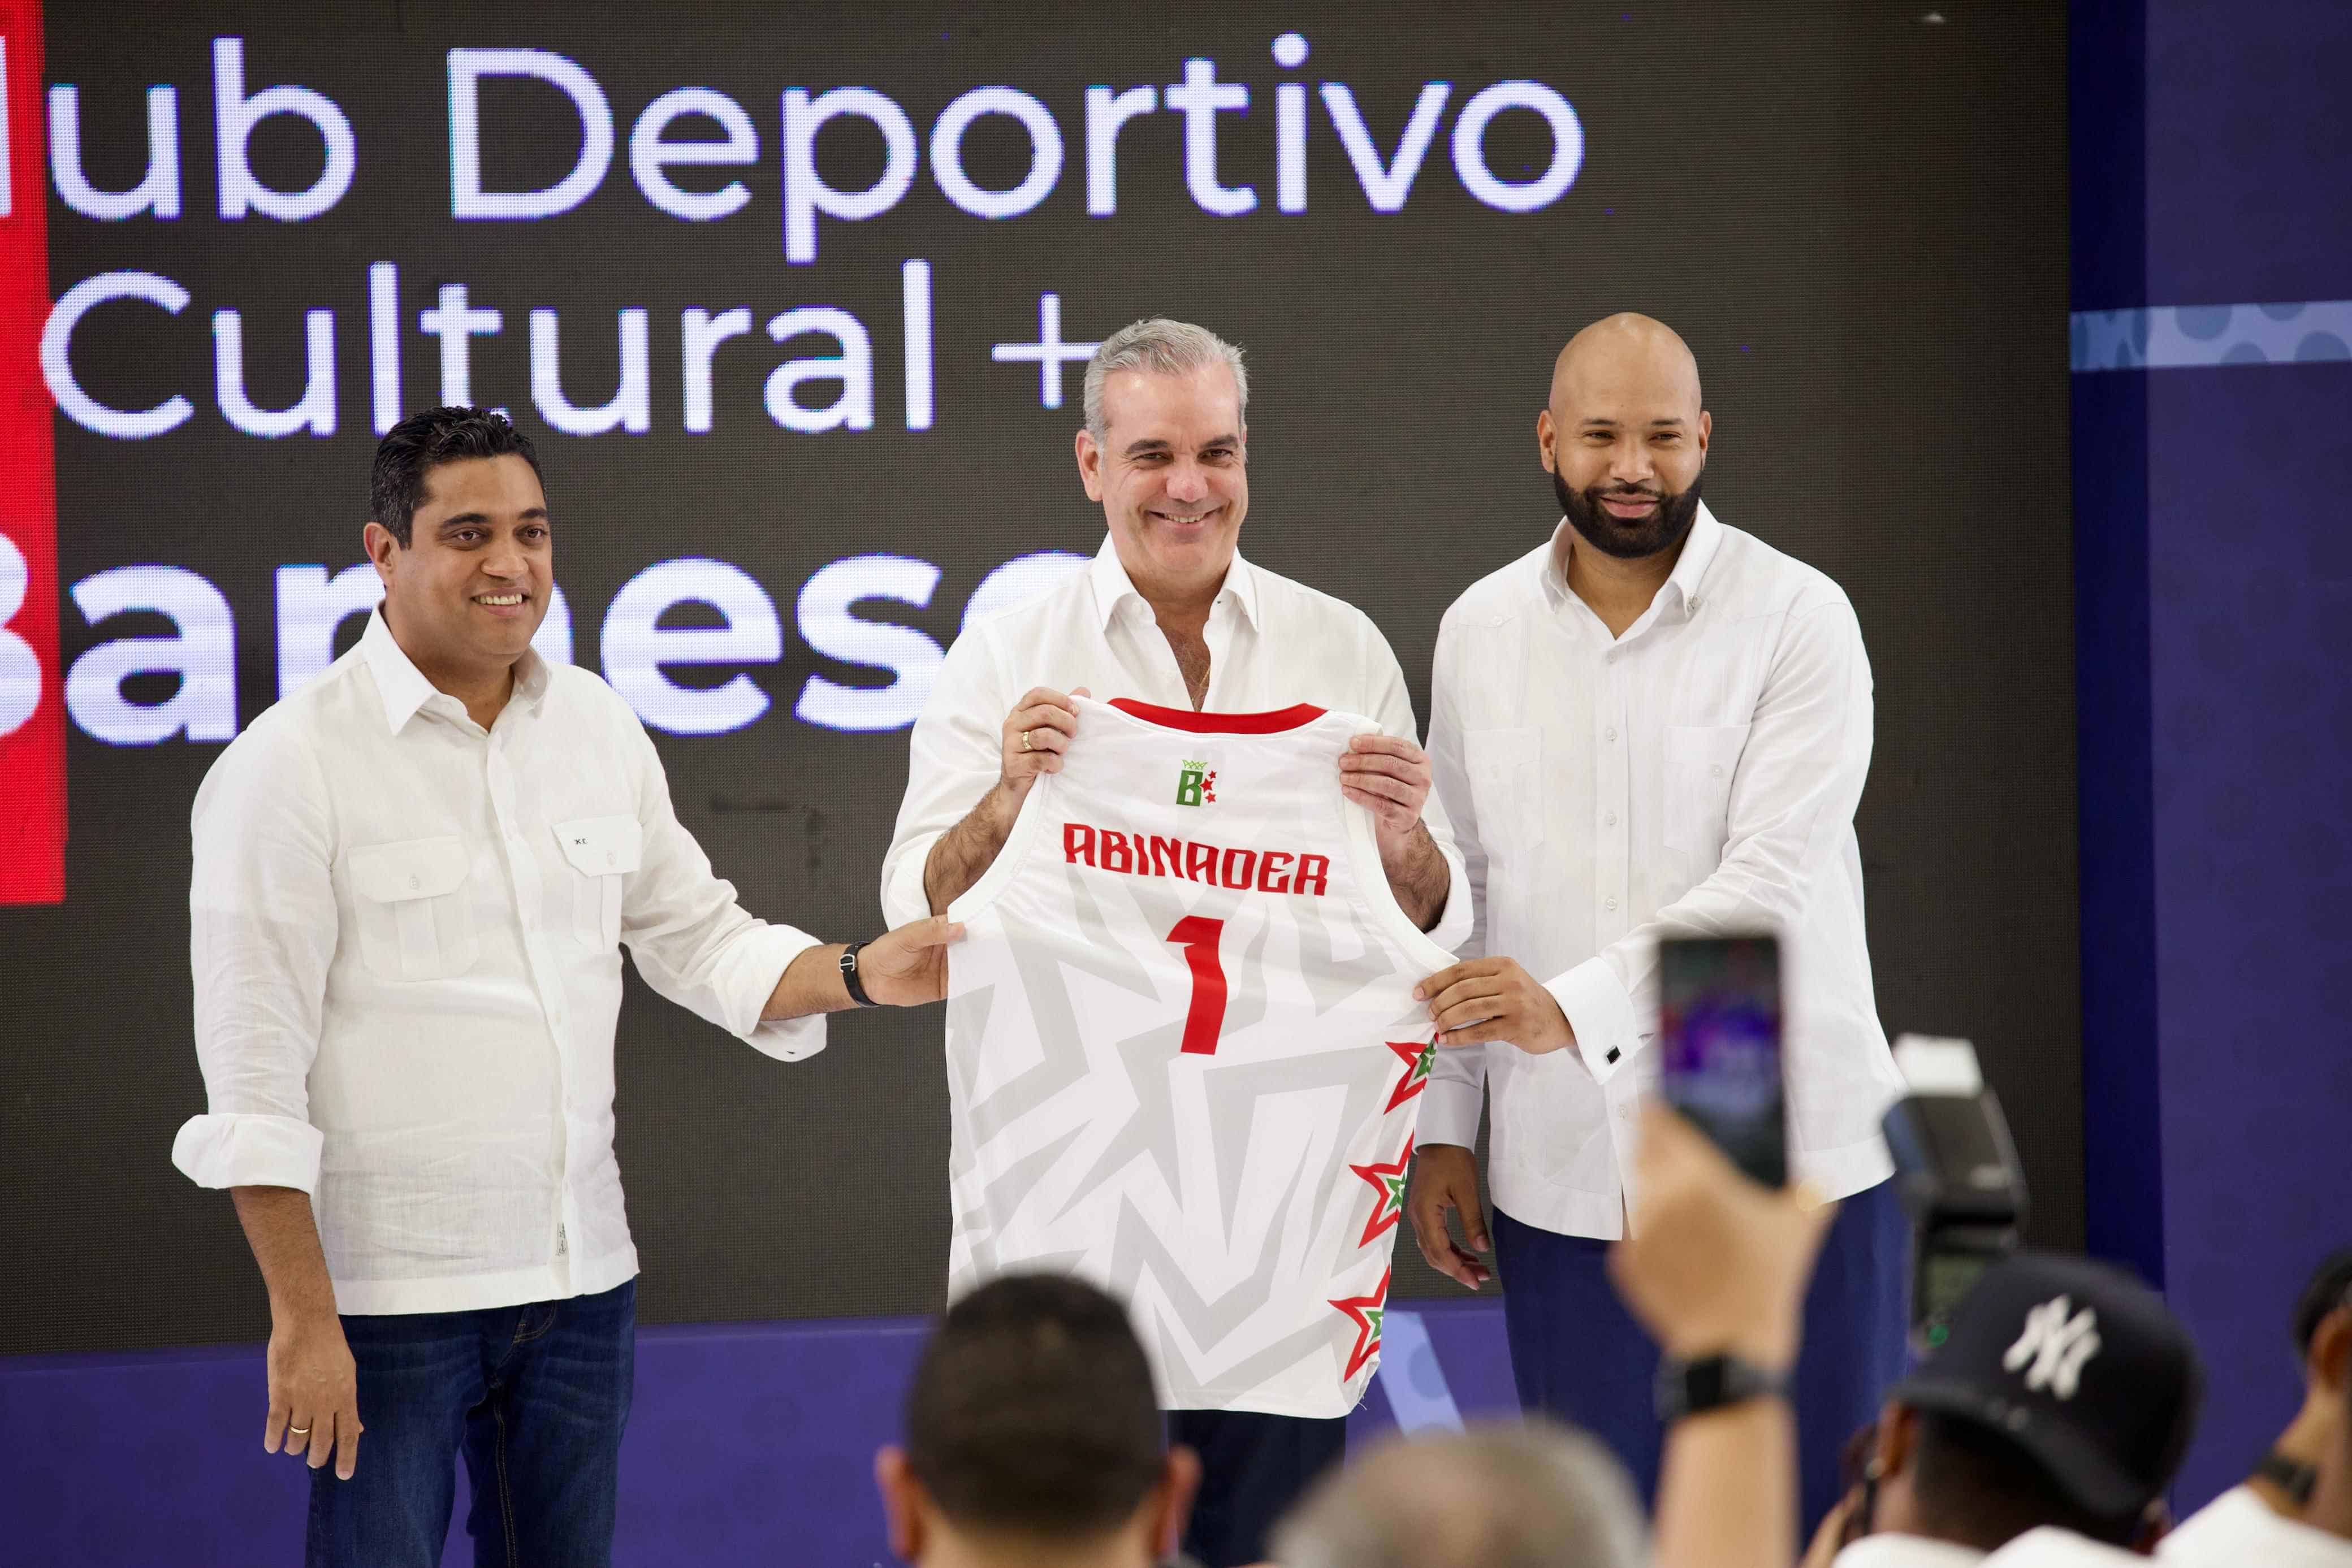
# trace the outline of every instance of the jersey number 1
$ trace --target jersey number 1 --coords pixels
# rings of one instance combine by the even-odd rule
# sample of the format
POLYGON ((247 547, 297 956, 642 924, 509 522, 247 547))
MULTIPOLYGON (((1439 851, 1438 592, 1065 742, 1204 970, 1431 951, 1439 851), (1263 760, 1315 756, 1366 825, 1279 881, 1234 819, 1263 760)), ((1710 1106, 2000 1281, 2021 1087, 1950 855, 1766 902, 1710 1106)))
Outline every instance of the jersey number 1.
POLYGON ((1184 1025, 1181 1052, 1214 1055, 1226 1008, 1227 984, 1218 950, 1223 925, 1222 920, 1195 915, 1179 920, 1165 940, 1183 946, 1192 982, 1192 993, 1184 1025))

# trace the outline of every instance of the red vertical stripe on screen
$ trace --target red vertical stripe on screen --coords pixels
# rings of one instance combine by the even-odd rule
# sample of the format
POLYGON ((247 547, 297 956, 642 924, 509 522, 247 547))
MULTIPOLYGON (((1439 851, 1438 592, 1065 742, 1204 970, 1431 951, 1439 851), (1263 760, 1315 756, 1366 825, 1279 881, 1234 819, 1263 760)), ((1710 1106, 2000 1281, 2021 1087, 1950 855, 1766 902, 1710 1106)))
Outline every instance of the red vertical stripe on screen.
POLYGON ((39 341, 50 305, 46 226, 47 165, 42 16, 38 0, 0 0, 0 38, 5 38, 8 212, 0 217, 0 529, 25 562, 27 579, 23 604, 0 632, 30 646, 40 671, 40 695, 29 717, 0 738, 0 904, 55 904, 65 897, 64 855, 67 828, 64 711, 58 642, 59 589, 58 577, 52 402, 40 368, 39 341))

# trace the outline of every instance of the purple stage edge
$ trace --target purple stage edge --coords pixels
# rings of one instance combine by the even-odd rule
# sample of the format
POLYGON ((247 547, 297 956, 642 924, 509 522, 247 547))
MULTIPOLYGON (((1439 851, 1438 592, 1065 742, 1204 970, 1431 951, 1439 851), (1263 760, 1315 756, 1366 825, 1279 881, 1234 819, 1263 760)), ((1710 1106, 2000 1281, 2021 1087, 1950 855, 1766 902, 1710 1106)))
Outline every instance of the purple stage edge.
MULTIPOLYGON (((898 1318, 659 1327, 640 1331, 635 1402, 624 1448, 615 1563, 632 1568, 731 1563, 858 1568, 892 1563, 871 1475, 876 1448, 897 1438, 900 1401, 928 1322, 898 1318)), ((264 1380, 262 1347, 247 1345, 196 1350, 0 1359, 0 1561, 89 1568, 189 1568, 299 1563, 309 1478, 300 1464, 260 1450, 264 1380)), ((1385 1362, 1349 1427, 1355 1447, 1396 1426, 1384 1382, 1401 1379, 1409 1409, 1448 1397, 1465 1418, 1516 1415, 1498 1301, 1412 1303, 1424 1334, 1385 1362)), ((463 1529, 467 1500, 461 1466, 447 1563, 473 1560, 463 1529)))

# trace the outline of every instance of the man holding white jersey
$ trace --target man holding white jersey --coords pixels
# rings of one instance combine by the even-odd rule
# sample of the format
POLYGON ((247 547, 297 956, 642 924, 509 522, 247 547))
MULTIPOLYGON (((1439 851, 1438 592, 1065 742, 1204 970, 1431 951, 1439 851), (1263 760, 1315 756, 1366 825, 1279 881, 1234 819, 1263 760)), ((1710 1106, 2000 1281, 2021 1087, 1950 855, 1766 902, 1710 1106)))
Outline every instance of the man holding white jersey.
MULTIPOLYGON (((951 647, 912 737, 909 783, 881 880, 885 911, 911 919, 943 912, 994 863, 1037 777, 1057 771, 1080 727, 1071 694, 1138 700, 1169 709, 1242 714, 1307 704, 1373 718, 1384 733, 1355 737, 1339 765, 1342 793, 1371 812, 1382 871, 1404 915, 1450 952, 1470 928, 1462 868, 1435 801, 1401 669, 1381 632, 1358 610, 1253 565, 1236 553, 1247 506, 1246 376, 1239 350, 1198 327, 1155 318, 1116 332, 1097 350, 1086 376, 1086 425, 1075 437, 1077 465, 1087 497, 1103 507, 1108 535, 1090 566, 1043 598, 971 627, 951 647)), ((1273 1522, 1344 1448, 1344 1421, 1236 1409, 1174 1411, 1174 1438, 1200 1452, 1204 1471, 1185 1547, 1208 1568, 1260 1561, 1273 1522)))

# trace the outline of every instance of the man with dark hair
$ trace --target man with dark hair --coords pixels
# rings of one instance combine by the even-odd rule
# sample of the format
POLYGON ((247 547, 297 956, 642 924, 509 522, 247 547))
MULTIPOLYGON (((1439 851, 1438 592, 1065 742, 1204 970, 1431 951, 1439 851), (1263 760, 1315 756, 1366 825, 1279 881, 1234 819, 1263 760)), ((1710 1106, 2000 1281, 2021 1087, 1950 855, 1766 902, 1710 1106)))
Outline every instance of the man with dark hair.
MULTIPOLYGON (((2346 1443, 2346 1425, 2352 1417, 2352 1250, 2338 1251, 2322 1262, 2299 1298, 2292 1322, 2293 1341, 2303 1368, 2305 1395, 2295 1416, 2243 1484, 2226 1492, 2189 1519, 2161 1543, 2159 1555, 2186 1564, 2352 1565, 2352 1506, 2343 1507, 2339 1529, 2328 1531, 2326 1501, 2319 1496, 2332 1457, 2340 1468, 2352 1446, 2346 1443)), ((2352 1489, 2346 1489, 2343 1504, 2352 1505, 2352 1489)))
MULTIPOLYGON (((1824 1528, 1859 1534, 1833 1556, 1837 1568, 2009 1568, 2012 1564, 2107 1562, 2147 1542, 2150 1509, 2172 1480, 2192 1433, 2202 1393, 2202 1370, 2186 1330, 2153 1293, 2114 1270, 2084 1260, 2025 1253, 1993 1266, 1955 1312, 1949 1340, 1889 1396, 1864 1487, 1824 1528)), ((1829 1553, 1820 1542, 1811 1562, 1829 1553)))
POLYGON ((471 1478, 478 1560, 596 1568, 611 1556, 618 1448, 631 1399, 636 1263, 613 1149, 614 1038, 621 998, 621 942, 653 988, 777 1059, 798 1060, 824 1047, 824 1013, 869 1002, 917 1005, 942 996, 947 922, 928 919, 846 949, 748 915, 675 815, 658 755, 634 714, 604 682, 532 651, 553 590, 552 527, 531 443, 499 414, 442 407, 404 422, 378 447, 364 545, 385 591, 356 648, 263 716, 215 762, 194 804, 191 909, 196 1044, 210 1105, 180 1130, 173 1162, 200 1186, 229 1188, 271 1301, 264 1450, 304 1455, 313 1473, 306 1552, 310 1564, 438 1563, 461 1450, 471 1478))
POLYGON ((1148 1362, 1121 1304, 1090 1284, 1066 1276, 1011 1275, 992 1281, 954 1304, 923 1354, 907 1400, 904 1448, 885 1447, 875 1465, 894 1551, 909 1564, 976 1568, 1051 1562, 1067 1568, 1142 1568, 1173 1552, 1199 1477, 1198 1460, 1186 1448, 1162 1448, 1162 1424, 1148 1362))

